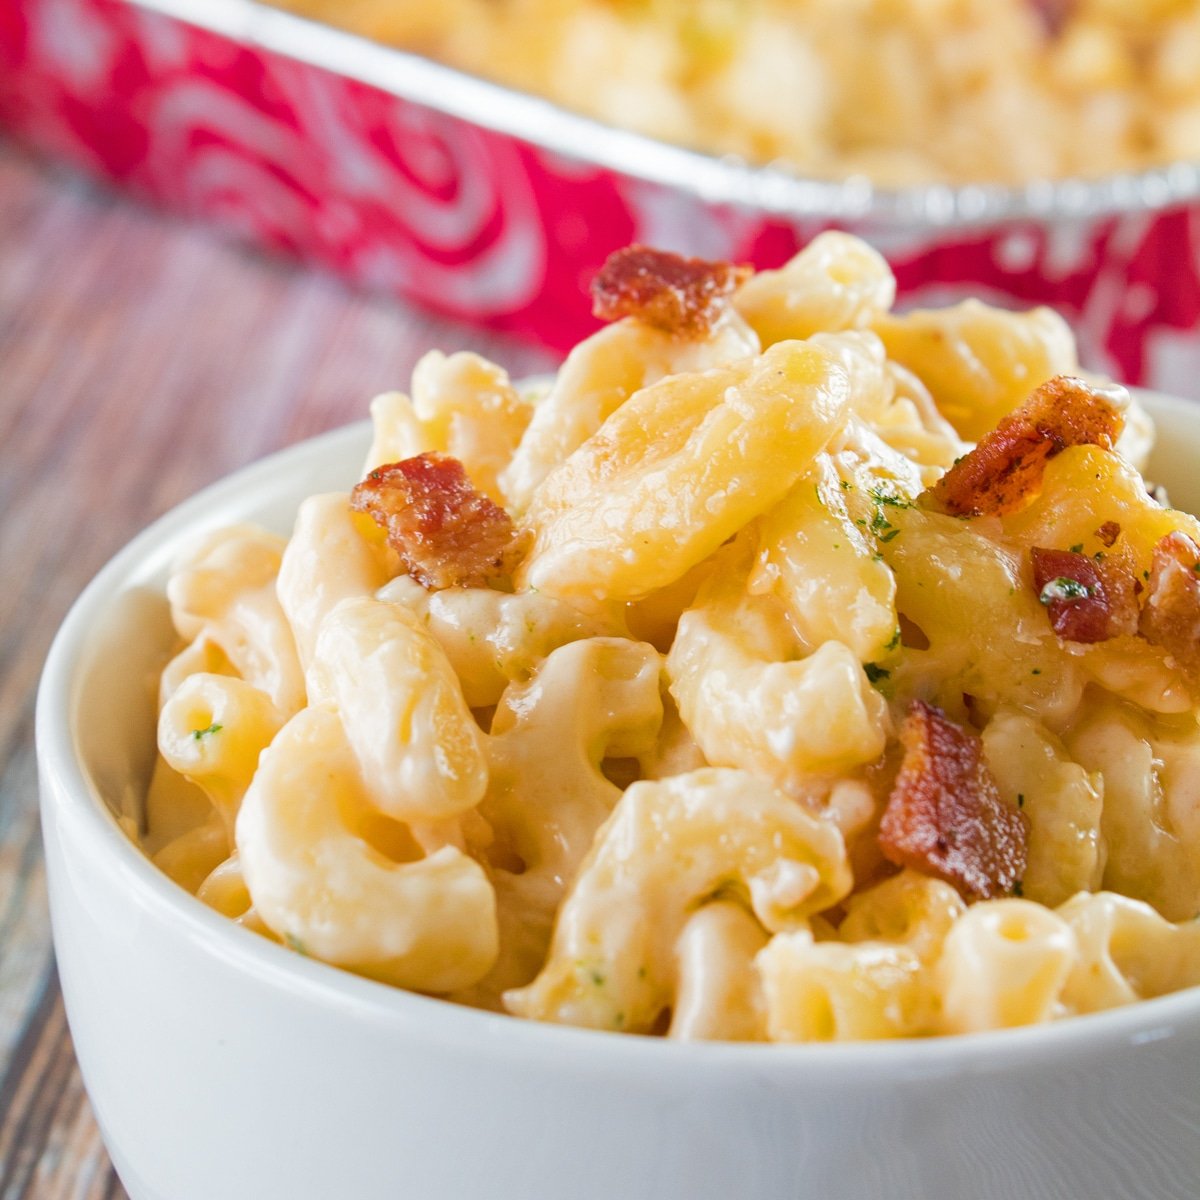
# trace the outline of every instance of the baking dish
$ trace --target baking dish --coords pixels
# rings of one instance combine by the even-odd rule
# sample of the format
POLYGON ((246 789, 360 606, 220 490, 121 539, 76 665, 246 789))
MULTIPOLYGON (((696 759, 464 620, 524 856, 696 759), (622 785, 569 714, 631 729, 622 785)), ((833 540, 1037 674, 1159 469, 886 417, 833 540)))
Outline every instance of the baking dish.
POLYGON ((215 223, 244 238, 337 271, 356 284, 566 349, 593 326, 584 285, 610 251, 633 240, 709 257, 776 266, 822 229, 837 225, 866 237, 886 253, 896 273, 903 305, 941 304, 968 293, 1015 306, 1052 303, 1077 329, 1085 365, 1119 378, 1186 395, 1200 395, 1200 165, 1182 163, 1134 175, 1006 187, 936 185, 886 190, 861 179, 815 182, 784 170, 705 156, 610 127, 435 63, 245 0, 0 0, 0 125, 21 140, 163 205, 215 223))

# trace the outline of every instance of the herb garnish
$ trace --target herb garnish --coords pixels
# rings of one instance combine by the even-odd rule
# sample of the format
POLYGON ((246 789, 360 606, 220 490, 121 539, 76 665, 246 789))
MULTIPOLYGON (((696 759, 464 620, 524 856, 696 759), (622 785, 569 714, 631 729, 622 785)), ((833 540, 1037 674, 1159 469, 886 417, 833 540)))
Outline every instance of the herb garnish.
POLYGON ((1049 605, 1056 602, 1071 602, 1092 596, 1092 590, 1087 586, 1072 578, 1060 576, 1046 583, 1039 596, 1040 602, 1044 605, 1049 605))

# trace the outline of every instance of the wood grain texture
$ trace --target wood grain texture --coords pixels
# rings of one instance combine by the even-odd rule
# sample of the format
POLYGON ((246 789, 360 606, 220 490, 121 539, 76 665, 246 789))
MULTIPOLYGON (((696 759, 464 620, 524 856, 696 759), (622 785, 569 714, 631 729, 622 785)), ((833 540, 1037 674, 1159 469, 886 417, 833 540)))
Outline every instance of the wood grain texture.
POLYGON ((42 165, 0 142, 0 1200, 106 1200, 126 1197, 104 1151, 78 1076, 53 965, 36 808, 33 715, 36 681, 55 629, 87 579, 134 533, 193 491, 268 452, 365 414, 365 401, 377 391, 406 386, 413 364, 427 348, 476 348, 518 375, 547 369, 552 361, 538 350, 382 301, 348 293, 337 280, 231 247, 206 232, 129 203, 42 165))

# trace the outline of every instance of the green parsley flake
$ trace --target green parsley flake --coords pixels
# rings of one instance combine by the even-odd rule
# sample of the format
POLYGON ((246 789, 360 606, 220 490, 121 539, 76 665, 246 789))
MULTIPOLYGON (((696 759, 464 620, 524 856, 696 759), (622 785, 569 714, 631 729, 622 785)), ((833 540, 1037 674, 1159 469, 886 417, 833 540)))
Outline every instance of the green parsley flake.
POLYGON ((304 956, 308 956, 308 952, 303 942, 291 933, 284 933, 284 939, 285 945, 291 950, 304 956))
POLYGON ((1025 796, 1023 793, 1019 793, 1017 797, 1017 804, 1018 808, 1023 808, 1025 803, 1025 796))
POLYGON ((912 502, 894 494, 886 492, 881 488, 873 488, 868 492, 872 499, 877 505, 894 507, 900 509, 908 509, 914 507, 912 502))
POLYGON ((1040 602, 1047 606, 1055 602, 1072 602, 1086 598, 1092 595, 1091 589, 1085 585, 1074 579, 1061 576, 1048 582, 1043 588, 1039 596, 1040 602))
POLYGON ((195 740, 199 741, 210 734, 214 734, 222 730, 223 726, 219 723, 213 722, 206 728, 192 730, 192 735, 195 740))
POLYGON ((887 532, 879 534, 879 540, 884 543, 888 543, 900 534, 901 530, 897 528, 889 528, 887 532))
POLYGON ((1012 893, 1015 897, 1020 898, 1024 896, 1023 887, 1023 880, 1016 880, 1013 885, 1012 893))
POLYGON ((901 643, 901 628, 897 625, 891 638, 885 648, 888 651, 892 651, 899 647, 901 643))
POLYGON ((890 677, 890 671, 877 665, 876 663, 869 662, 864 665, 864 671, 870 683, 873 685, 880 681, 890 677))
POLYGON ((602 987, 605 983, 606 978, 602 969, 597 965, 582 961, 577 961, 575 965, 576 972, 587 981, 598 987, 602 987))

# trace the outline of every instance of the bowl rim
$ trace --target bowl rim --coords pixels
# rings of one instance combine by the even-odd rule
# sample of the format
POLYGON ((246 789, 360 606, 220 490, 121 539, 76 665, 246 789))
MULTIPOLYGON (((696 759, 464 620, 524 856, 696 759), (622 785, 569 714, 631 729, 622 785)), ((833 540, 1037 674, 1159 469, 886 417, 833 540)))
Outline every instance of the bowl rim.
MULTIPOLYGON (((467 1007, 377 982, 285 949, 217 914, 168 878, 128 839, 81 761, 71 720, 91 633, 121 594, 158 573, 182 540, 224 522, 226 513, 242 494, 274 480, 303 476, 303 464, 366 449, 371 423, 364 419, 306 439, 219 479, 166 512, 119 550, 89 583, 68 612, 50 648, 39 686, 36 705, 36 750, 43 824, 88 840, 132 905, 179 925, 179 933, 216 962, 313 1003, 344 1010, 371 1021, 420 1026, 422 1040, 463 1047, 485 1041, 491 1051, 525 1061, 551 1061, 572 1050, 599 1068, 770 1073, 789 1080, 797 1072, 843 1078, 848 1073, 878 1079, 881 1071, 927 1077, 1017 1066, 1161 1040, 1184 1032, 1200 1033, 1200 986, 1120 1007, 1040 1025, 939 1037, 825 1044, 682 1042, 532 1021, 467 1007)), ((1132 388, 1153 413, 1168 410, 1195 419, 1195 402, 1132 388)))
POLYGON ((1200 199, 1200 161, 1183 160, 1145 169, 1099 176, 1040 179, 1014 185, 991 183, 933 183, 890 187, 874 185, 864 174, 829 180, 807 175, 782 160, 758 166, 735 155, 716 155, 684 148, 567 110, 546 99, 518 91, 421 56, 252 0, 127 0, 134 5, 379 89, 393 96, 561 156, 694 195, 707 204, 745 207, 781 217, 864 222, 879 229, 965 227, 1022 220, 1081 219, 1133 212, 1148 212, 1200 199))

